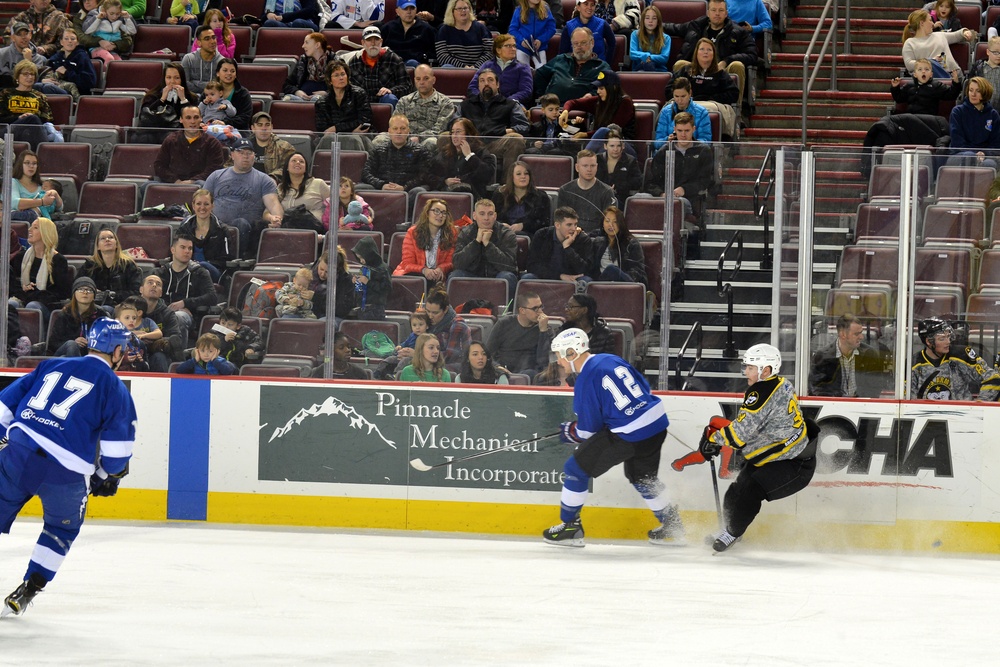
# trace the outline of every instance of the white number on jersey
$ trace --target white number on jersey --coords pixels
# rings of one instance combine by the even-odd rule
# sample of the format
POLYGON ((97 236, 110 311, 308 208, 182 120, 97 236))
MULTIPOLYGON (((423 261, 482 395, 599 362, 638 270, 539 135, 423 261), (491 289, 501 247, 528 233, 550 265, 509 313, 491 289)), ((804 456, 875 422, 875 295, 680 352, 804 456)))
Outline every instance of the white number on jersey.
MULTIPOLYGON (((633 397, 638 398, 642 395, 642 391, 629 369, 625 366, 617 366, 614 372, 617 377, 621 380, 625 390, 630 393, 633 397)), ((628 406, 631 401, 621 390, 610 376, 605 376, 602 380, 602 387, 612 394, 615 408, 621 410, 628 406)))
MULTIPOLYGON (((72 393, 64 400, 52 406, 50 410, 51 414, 60 419, 66 419, 73 405, 85 397, 93 388, 93 384, 70 375, 62 387, 72 393)), ((39 411, 47 408, 50 396, 59 383, 63 374, 55 371, 44 376, 42 389, 26 403, 31 407, 39 411)))

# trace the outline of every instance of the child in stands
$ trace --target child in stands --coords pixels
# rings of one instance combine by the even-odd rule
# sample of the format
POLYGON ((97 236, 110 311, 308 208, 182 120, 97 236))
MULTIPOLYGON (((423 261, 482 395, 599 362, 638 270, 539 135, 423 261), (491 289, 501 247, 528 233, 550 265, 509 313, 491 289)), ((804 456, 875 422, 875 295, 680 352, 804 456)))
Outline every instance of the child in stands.
POLYGON ((940 103, 946 101, 955 100, 961 91, 960 72, 956 70, 952 72, 950 84, 934 79, 931 60, 921 58, 916 61, 913 79, 909 82, 904 82, 898 77, 892 79, 890 91, 895 102, 907 105, 906 112, 914 114, 947 115, 939 113, 940 103))

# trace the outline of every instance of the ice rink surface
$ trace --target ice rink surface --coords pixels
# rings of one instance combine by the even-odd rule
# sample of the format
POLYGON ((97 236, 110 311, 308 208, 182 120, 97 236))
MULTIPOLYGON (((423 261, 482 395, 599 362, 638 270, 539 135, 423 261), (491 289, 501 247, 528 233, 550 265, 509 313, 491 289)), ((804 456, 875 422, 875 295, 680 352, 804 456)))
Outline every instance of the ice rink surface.
MULTIPOLYGON (((555 548, 524 538, 225 527, 185 524, 119 524, 88 522, 58 576, 23 615, 0 620, 0 654, 9 665, 757 665, 766 666, 997 665, 999 652, 994 634, 1000 589, 997 559, 930 556, 787 553, 765 551, 745 542, 719 557, 700 544, 679 548, 656 547, 639 542, 592 542, 582 549, 555 548)), ((18 586, 41 523, 28 519, 15 522, 12 535, 0 536, 0 595, 18 586)))

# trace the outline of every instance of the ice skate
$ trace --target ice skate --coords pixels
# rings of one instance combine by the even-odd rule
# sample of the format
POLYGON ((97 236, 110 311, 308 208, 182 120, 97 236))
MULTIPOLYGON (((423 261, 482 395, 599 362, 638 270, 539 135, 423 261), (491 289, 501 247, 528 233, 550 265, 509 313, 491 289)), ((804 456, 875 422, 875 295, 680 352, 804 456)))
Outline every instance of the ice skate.
POLYGON ((684 526, 676 506, 669 506, 664 512, 661 525, 647 532, 650 544, 662 546, 683 546, 687 544, 684 526))
POLYGON ((543 537, 546 543, 556 546, 575 547, 584 547, 584 530, 579 517, 571 521, 558 524, 543 531, 543 537))
POLYGON ((727 529, 719 533, 710 535, 705 538, 705 543, 713 548, 715 552, 723 552, 727 550, 742 539, 742 536, 736 537, 730 534, 727 529))
POLYGON ((2 615, 6 616, 10 614, 19 615, 31 604, 33 599, 44 587, 47 582, 37 573, 33 573, 29 579, 25 581, 13 592, 5 598, 5 605, 2 611, 2 615))

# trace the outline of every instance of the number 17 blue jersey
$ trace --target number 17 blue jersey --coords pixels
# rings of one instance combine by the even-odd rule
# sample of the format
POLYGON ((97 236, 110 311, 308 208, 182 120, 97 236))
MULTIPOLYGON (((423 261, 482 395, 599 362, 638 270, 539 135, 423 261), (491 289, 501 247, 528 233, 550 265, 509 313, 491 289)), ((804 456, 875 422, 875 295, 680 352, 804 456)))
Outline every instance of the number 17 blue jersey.
POLYGON ((574 387, 574 410, 577 415, 577 432, 581 437, 588 438, 605 427, 626 441, 637 442, 651 437, 667 429, 669 422, 661 400, 653 395, 645 378, 623 359, 613 354, 596 354, 588 357, 578 375, 574 387))

